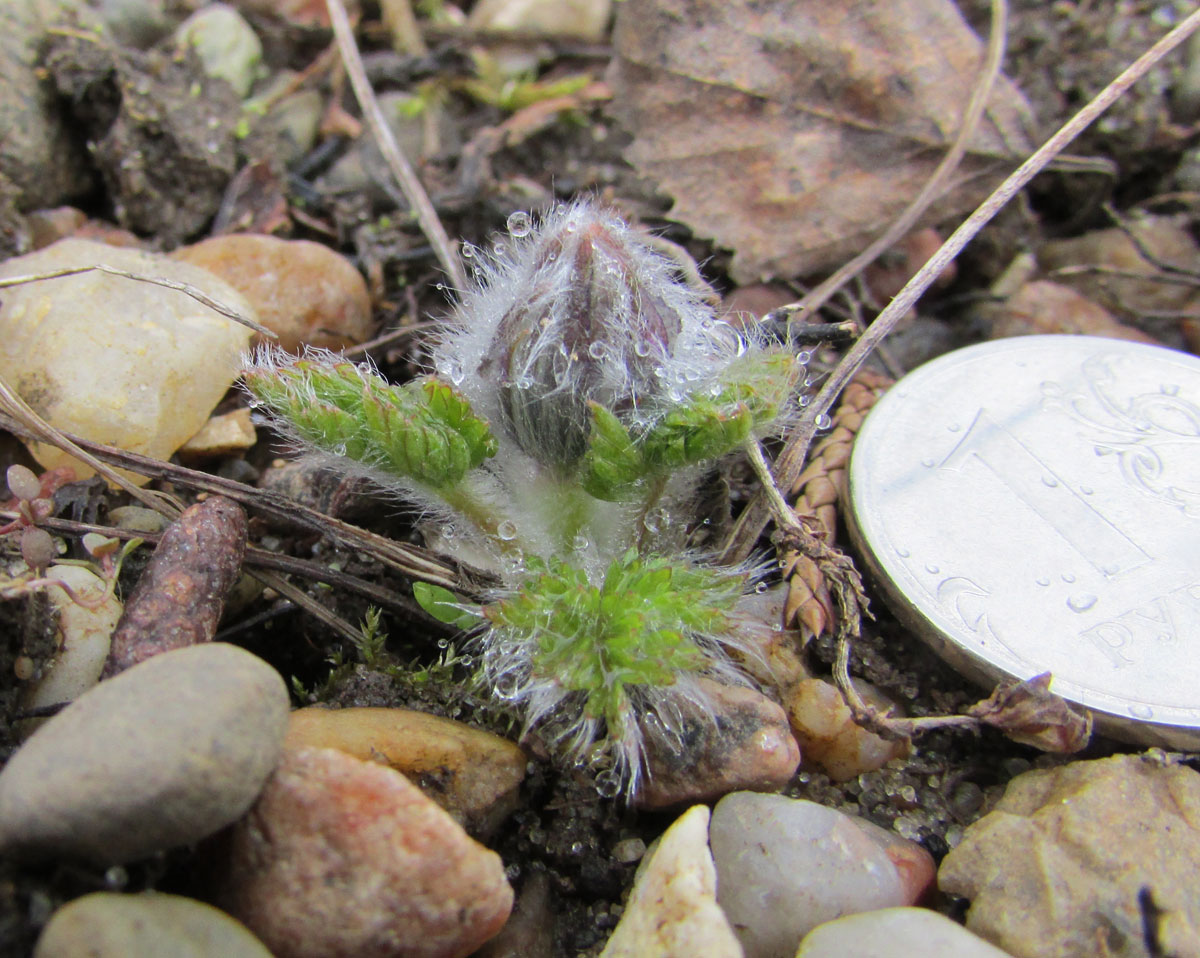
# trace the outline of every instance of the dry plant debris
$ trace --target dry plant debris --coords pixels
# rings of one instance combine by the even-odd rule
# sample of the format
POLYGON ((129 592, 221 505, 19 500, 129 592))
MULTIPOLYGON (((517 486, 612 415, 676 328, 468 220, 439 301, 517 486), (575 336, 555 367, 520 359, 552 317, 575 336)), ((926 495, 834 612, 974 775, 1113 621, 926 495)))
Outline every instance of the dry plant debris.
MULTIPOLYGON (((675 202, 670 215, 735 253, 730 272, 739 282, 816 272, 850 258, 890 224, 929 178, 959 127, 965 94, 982 61, 983 47, 949 0, 914 0, 876 5, 806 2, 674 4, 634 0, 620 5, 614 39, 616 55, 609 79, 614 91, 613 111, 636 136, 627 158, 675 202)), ((1002 79, 954 180, 931 214, 940 218, 969 210, 1032 145, 1032 118, 1026 103, 1012 84, 1002 79)))
POLYGON ((190 506, 164 533, 153 556, 129 598, 112 637, 112 645, 103 675, 108 678, 150 657, 169 650, 211 641, 216 631, 226 595, 240 573, 246 538, 246 514, 238 504, 216 495, 190 506))

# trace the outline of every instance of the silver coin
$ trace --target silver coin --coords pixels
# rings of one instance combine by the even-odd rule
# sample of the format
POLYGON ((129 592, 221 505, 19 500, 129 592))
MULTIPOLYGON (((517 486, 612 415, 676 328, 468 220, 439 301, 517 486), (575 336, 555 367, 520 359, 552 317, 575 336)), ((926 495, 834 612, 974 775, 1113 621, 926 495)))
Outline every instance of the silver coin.
POLYGON ((942 356, 903 378, 875 405, 856 439, 849 472, 850 529, 863 560, 900 618, 958 669, 983 683, 1053 672, 1053 692, 1092 711, 1099 731, 1127 740, 1184 749, 1200 747, 1200 360, 1169 349, 1095 337, 1042 335, 984 343, 942 356))

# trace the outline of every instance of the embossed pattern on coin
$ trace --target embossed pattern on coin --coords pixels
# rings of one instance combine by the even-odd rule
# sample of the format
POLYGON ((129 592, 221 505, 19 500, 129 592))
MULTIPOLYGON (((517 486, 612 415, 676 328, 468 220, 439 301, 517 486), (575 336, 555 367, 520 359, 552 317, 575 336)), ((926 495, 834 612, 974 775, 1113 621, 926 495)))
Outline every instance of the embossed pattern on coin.
POLYGON ((850 529, 861 554, 895 612, 961 672, 984 683, 1052 671, 1054 692, 1093 711, 1099 731, 1125 739, 1182 748, 1200 748, 1200 360, 1174 350, 1097 337, 1043 335, 984 343, 945 355, 906 376, 879 401, 859 433, 850 466, 850 529))

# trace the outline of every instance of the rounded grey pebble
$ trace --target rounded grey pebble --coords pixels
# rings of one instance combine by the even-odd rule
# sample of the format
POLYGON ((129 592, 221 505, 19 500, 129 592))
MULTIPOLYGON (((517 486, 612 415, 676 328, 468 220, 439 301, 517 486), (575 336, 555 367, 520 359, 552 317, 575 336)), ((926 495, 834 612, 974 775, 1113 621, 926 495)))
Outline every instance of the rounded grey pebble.
POLYGON ((24 858, 71 857, 106 865, 123 863, 202 839, 238 819, 251 805, 280 757, 290 704, 283 680, 269 664, 236 646, 212 642, 160 654, 94 687, 39 729, 13 756, 0 773, 0 854, 24 858))
POLYGON ((130 895, 99 891, 74 900, 56 911, 42 932, 32 958, 217 958, 272 958, 265 946, 239 922, 214 907, 180 896, 156 893, 130 895))

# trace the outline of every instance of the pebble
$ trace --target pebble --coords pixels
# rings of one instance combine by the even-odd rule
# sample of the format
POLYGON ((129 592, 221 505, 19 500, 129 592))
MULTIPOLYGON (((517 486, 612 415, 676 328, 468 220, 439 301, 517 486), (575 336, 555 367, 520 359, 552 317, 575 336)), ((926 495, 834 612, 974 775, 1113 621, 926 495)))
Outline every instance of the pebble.
POLYGON ((482 0, 474 5, 467 20, 468 28, 488 32, 501 32, 510 31, 533 35, 569 36, 592 42, 601 42, 607 33, 612 5, 610 0, 482 0))
MULTIPOLYGON (((81 605, 60 588, 48 588, 45 593, 57 614, 55 655, 23 700, 23 707, 30 710, 75 700, 98 682, 110 649, 111 635, 122 613, 122 603, 107 589, 107 583, 90 570, 81 566, 53 565, 46 570, 45 578, 62 582, 89 604, 81 605)), ((28 733, 45 721, 29 722, 28 733)))
POLYGON ((308 708, 292 712, 286 740, 288 747, 336 748, 364 761, 379 761, 403 774, 473 834, 489 834, 515 806, 528 761, 523 751, 510 741, 456 721, 409 709, 356 707, 340 709, 308 708))
POLYGON ((556 903, 548 874, 544 871, 531 871, 522 884, 512 915, 499 933, 476 952, 472 958, 555 958, 554 939, 555 935, 556 903))
POLYGON ((202 839, 239 818, 253 802, 281 752, 289 702, 283 680, 274 669, 250 653, 228 644, 215 643, 166 652, 92 688, 35 732, 0 772, 0 856, 81 858, 102 865, 127 862, 202 839))
MULTIPOLYGON (((836 782, 848 781, 863 773, 880 769, 891 760, 907 755, 908 743, 884 739, 856 723, 839 690, 832 683, 816 678, 800 680, 785 691, 783 704, 788 714, 792 730, 801 748, 805 763, 816 766, 836 782)), ((855 679, 854 686, 867 703, 882 711, 897 714, 895 703, 865 681, 855 679)))
POLYGON ((289 748, 250 813, 231 830, 226 860, 215 885, 221 904, 257 934, 277 958, 463 958, 497 933, 507 920, 514 899, 499 856, 470 838, 454 820, 397 771, 332 749, 289 748))
POLYGON ((850 913, 911 904, 912 891, 874 834, 870 834, 852 817, 812 802, 742 791, 724 797, 713 811, 710 839, 718 876, 718 900, 738 935, 747 958, 792 958, 803 936, 819 924, 850 913))
MULTIPOLYGON (((1136 275, 1131 277, 1092 272, 1050 277, 1055 281, 1071 287, 1084 296, 1115 314, 1118 319, 1131 320, 1140 315, 1185 313, 1194 311, 1198 291, 1191 285, 1162 282, 1160 269, 1145 258, 1132 238, 1121 229, 1112 228, 1090 232, 1078 237, 1047 242, 1037 250, 1038 264, 1045 270, 1083 266, 1096 266, 1136 275)), ((1129 227, 1140 243, 1161 263, 1194 264, 1200 256, 1200 250, 1185 221, 1166 216, 1143 216, 1129 220, 1129 227)))
POLYGON ((966 923, 971 931, 1018 956, 1054 955, 1058 958, 1087 958, 1104 953, 1131 958, 1148 955, 1139 898, 1146 890, 1158 915, 1158 955, 1196 955, 1200 934, 1200 898, 1196 893, 1196 876, 1200 871, 1200 772, 1167 762, 1163 753, 1153 750, 1146 756, 1121 756, 1026 772, 1012 779, 994 810, 967 828, 961 841, 943 861, 938 877, 942 891, 972 899, 966 923))
POLYGON ((305 240, 287 240, 260 234, 230 234, 214 237, 172 252, 173 259, 204 268, 240 292, 251 303, 259 322, 279 335, 275 345, 294 353, 305 345, 336 350, 368 340, 372 331, 370 298, 363 277, 347 259, 324 245, 305 240))
POLYGON ((257 435, 252 420, 251 411, 245 406, 211 418, 179 450, 181 455, 202 458, 220 457, 248 450, 257 443, 257 435))
MULTIPOLYGON (((164 460, 200 429, 239 373, 251 332, 182 292, 95 271, 5 289, 0 308, 0 373, 52 425, 92 440, 164 460)), ((253 311, 237 292, 208 272, 149 253, 76 239, 64 239, 42 250, 0 264, 0 276, 26 275, 69 267, 103 264, 138 274, 190 284, 253 319, 253 311)), ((33 442, 29 450, 44 468, 72 465, 80 479, 90 476, 93 470, 50 445, 33 442)), ((130 480, 143 484, 146 478, 129 475, 130 480)))
POLYGON ((167 0, 93 0, 93 4, 113 39, 122 45, 145 50, 168 34, 171 28, 171 20, 167 10, 167 0))
POLYGON ((742 949, 728 919, 717 902, 717 874, 708 844, 709 808, 698 804, 685 812, 662 835, 648 857, 639 868, 622 917, 599 958, 742 958, 742 949))
POLYGON ((753 689, 725 685, 701 678, 697 681, 706 694, 716 716, 698 715, 690 719, 683 744, 658 742, 647 736, 647 772, 645 785, 635 801, 640 808, 653 809, 713 800, 734 790, 774 791, 782 788, 790 781, 800 761, 800 750, 790 731, 786 715, 777 704, 753 689))
POLYGON ((1157 340, 1138 329, 1120 322, 1107 310, 1068 286, 1044 280, 1025 283, 1015 294, 989 312, 991 323, 990 337, 995 338, 1036 334, 1064 334, 1101 336, 1151 344, 1156 344, 1157 340))
POLYGON ((824 923, 805 936, 794 958, 936 958, 1012 958, 1008 954, 971 933, 957 923, 936 912, 924 908, 897 907, 855 914, 824 923))
POLYGON ((181 896, 160 893, 126 894, 99 891, 79 898, 58 909, 43 930, 32 958, 216 958, 271 958, 270 953, 242 924, 212 906, 181 896))
POLYGON ((246 98, 254 82, 264 73, 262 44, 249 23, 232 7, 224 3, 210 3, 194 13, 177 28, 174 35, 175 47, 183 50, 189 43, 195 51, 206 74, 227 81, 239 98, 246 98))
POLYGON ((0 3, 0 77, 0 128, 5 132, 0 141, 0 169, 19 191, 18 208, 25 209, 55 205, 87 191, 92 179, 85 146, 62 111, 53 85, 42 70, 41 58, 51 26, 74 17, 87 16, 87 4, 79 0, 45 0, 35 3, 0 3))

